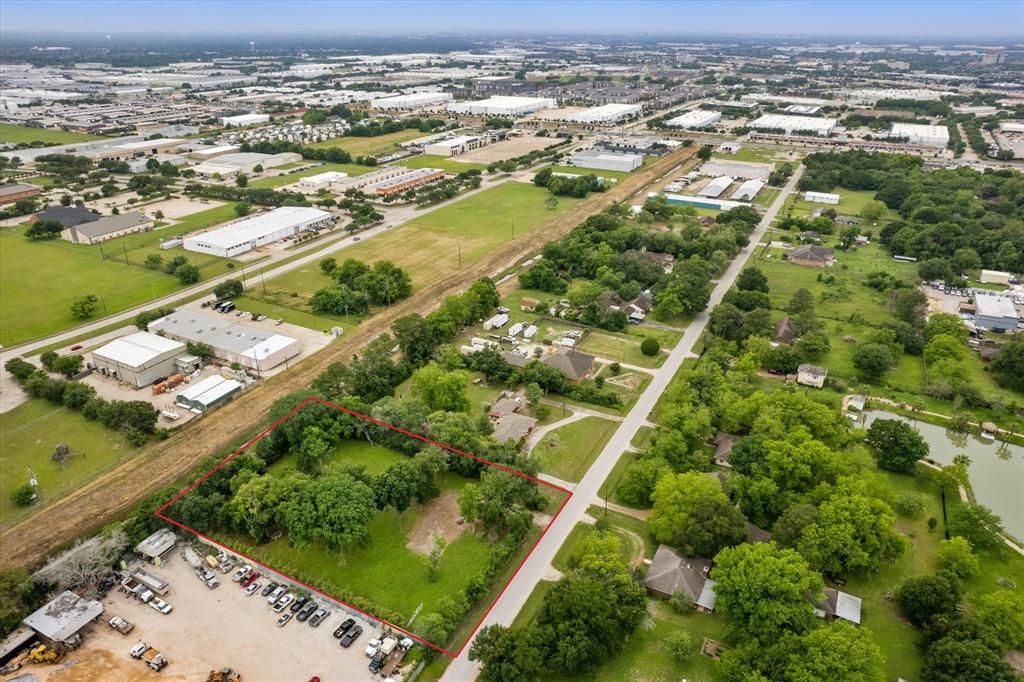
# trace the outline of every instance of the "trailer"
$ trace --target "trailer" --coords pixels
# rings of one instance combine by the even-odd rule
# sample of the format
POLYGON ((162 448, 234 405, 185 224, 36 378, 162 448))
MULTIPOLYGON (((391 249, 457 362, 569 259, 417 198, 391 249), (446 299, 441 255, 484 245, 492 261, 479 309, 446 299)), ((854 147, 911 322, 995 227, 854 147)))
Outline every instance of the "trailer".
POLYGON ((165 579, 144 569, 140 568, 132 572, 132 577, 154 592, 161 595, 166 595, 169 589, 169 582, 165 579))

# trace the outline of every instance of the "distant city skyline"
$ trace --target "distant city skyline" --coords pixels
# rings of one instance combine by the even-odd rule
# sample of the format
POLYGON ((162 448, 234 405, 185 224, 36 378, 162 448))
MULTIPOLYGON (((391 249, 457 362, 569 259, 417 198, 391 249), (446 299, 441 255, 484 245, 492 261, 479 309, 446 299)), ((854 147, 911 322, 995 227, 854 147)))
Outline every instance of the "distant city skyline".
POLYGON ((65 2, 46 0, 5 0, 0 6, 0 26, 5 33, 100 35, 128 32, 139 33, 251 36, 256 41, 261 35, 442 34, 489 33, 584 34, 735 35, 770 37, 955 38, 1007 39, 1020 44, 1024 19, 1024 3, 1019 0, 940 2, 895 0, 859 1, 836 0, 788 2, 511 2, 503 0, 488 2, 348 2, 300 0, 295 2, 210 0, 203 3, 191 0, 138 2, 108 0, 65 2))

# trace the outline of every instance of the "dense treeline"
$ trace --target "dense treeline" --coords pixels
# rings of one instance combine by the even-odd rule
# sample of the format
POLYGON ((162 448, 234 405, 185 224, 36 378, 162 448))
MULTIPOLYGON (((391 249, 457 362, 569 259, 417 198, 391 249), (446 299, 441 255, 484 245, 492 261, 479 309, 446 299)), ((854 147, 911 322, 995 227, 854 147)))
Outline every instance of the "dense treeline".
POLYGON ((215 184, 189 183, 183 188, 186 194, 208 198, 271 206, 309 206, 307 199, 304 195, 291 192, 285 192, 268 188, 246 188, 215 184))
POLYGON ((534 185, 547 188, 554 196, 568 196, 583 198, 592 192, 602 192, 606 189, 604 181, 600 179, 594 173, 572 177, 567 177, 555 174, 551 168, 544 168, 536 173, 533 180, 534 185))
POLYGON ((838 186, 848 189, 874 191, 877 199, 900 214, 900 218, 886 225, 880 233, 881 242, 895 255, 909 255, 921 260, 942 259, 952 266, 961 259, 974 269, 985 268, 1024 272, 1024 176, 1012 170, 986 171, 982 173, 969 168, 924 171, 921 158, 914 156, 851 151, 840 153, 814 153, 803 160, 807 170, 800 180, 799 190, 830 191, 838 186))

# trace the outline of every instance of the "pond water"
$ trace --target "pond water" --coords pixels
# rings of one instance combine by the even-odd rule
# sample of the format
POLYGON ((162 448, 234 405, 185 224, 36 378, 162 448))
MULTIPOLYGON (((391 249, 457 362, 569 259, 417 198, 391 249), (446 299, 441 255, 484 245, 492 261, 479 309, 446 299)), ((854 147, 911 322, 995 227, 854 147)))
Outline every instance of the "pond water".
POLYGON ((914 425, 930 447, 930 458, 944 465, 952 463, 955 456, 962 453, 970 457, 969 476, 974 496, 977 502, 989 508, 1002 519, 1004 527, 1008 533, 1018 539, 1024 539, 1024 447, 982 440, 972 435, 953 434, 943 427, 913 420, 883 410, 868 410, 858 424, 866 428, 876 419, 898 419, 914 425))

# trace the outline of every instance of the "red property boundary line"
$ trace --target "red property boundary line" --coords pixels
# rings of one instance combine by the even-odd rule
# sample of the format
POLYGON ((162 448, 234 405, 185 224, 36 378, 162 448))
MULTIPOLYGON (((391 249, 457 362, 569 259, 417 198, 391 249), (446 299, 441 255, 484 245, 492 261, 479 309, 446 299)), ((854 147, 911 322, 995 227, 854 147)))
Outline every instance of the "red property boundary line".
POLYGON ((220 547, 308 589, 405 635, 416 641, 452 658, 458 657, 473 638, 485 620, 562 511, 573 494, 570 490, 478 456, 451 447, 418 434, 311 395, 282 417, 254 437, 156 510, 155 515, 162 520, 194 535, 213 545, 220 547), (480 620, 458 650, 453 652, 426 640, 397 625, 385 620, 331 595, 288 574, 243 553, 165 515, 164 511, 198 486, 233 459, 270 433, 303 408, 314 402, 321 404, 424 442, 504 471, 565 494, 564 500, 515 570, 489 605, 480 620))

